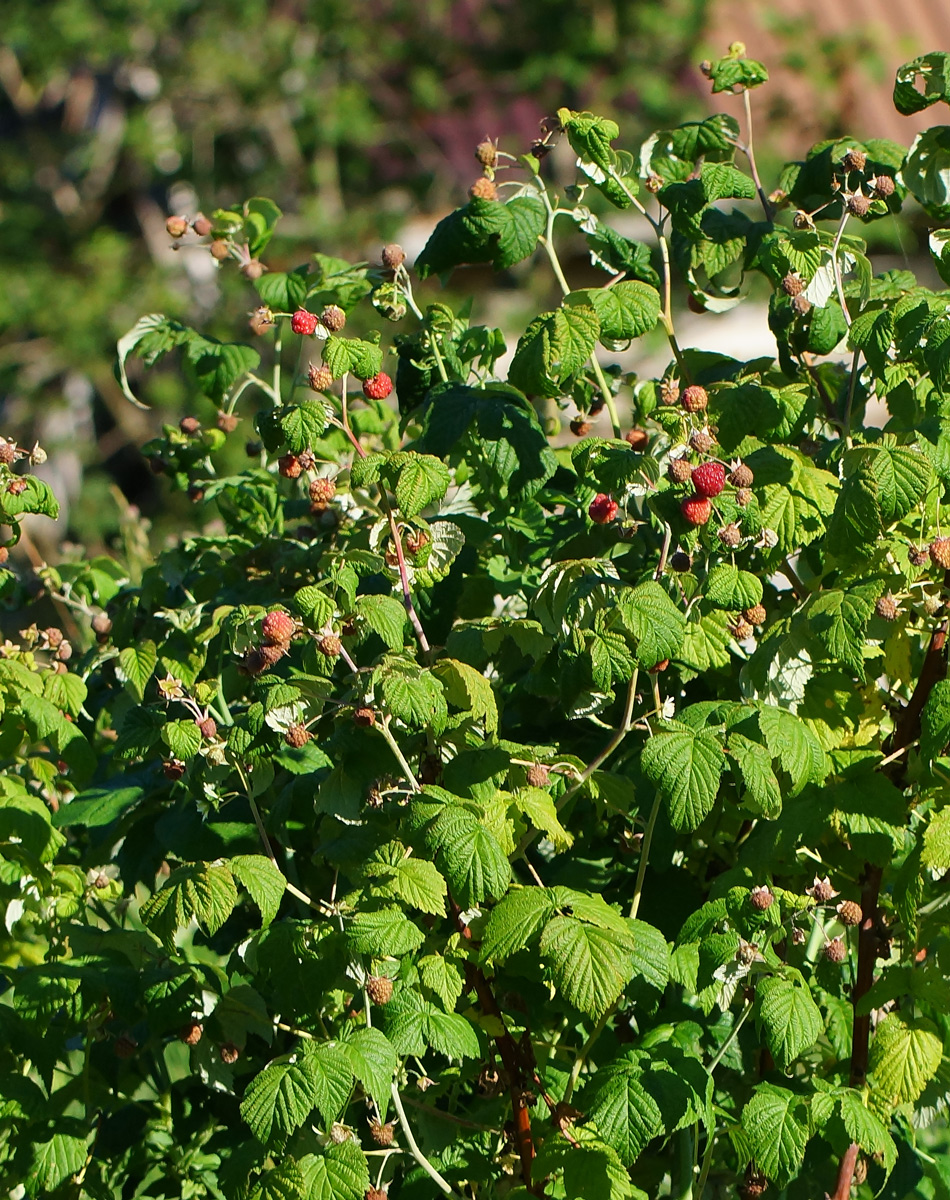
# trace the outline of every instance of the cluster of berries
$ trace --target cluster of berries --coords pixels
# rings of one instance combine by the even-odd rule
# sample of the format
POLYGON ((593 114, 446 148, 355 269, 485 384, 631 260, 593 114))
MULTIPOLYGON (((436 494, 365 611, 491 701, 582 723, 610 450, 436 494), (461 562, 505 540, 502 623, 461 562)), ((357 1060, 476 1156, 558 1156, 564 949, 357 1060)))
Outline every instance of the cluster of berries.
POLYGON ((292 638, 296 632, 296 623, 290 615, 281 610, 272 610, 265 615, 261 624, 261 644, 251 649, 245 654, 241 665, 245 673, 252 675, 260 674, 274 665, 289 651, 292 638))

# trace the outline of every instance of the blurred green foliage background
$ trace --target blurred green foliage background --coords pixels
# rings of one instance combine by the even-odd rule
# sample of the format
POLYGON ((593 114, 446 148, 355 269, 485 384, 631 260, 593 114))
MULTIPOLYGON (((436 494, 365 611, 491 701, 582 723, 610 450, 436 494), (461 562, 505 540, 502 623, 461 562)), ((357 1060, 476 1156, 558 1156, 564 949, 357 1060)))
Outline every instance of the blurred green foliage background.
MULTIPOLYGON (((0 433, 25 441, 38 438, 51 455, 47 471, 70 509, 65 533, 89 546, 109 540, 119 527, 120 492, 149 512, 157 494, 137 448, 156 425, 125 402, 113 378, 114 342, 146 311, 159 311, 200 323, 213 307, 236 322, 218 333, 243 338, 254 292, 233 270, 218 271, 204 251, 173 252, 163 224, 168 213, 215 209, 257 194, 275 197, 287 215, 267 259, 274 267, 299 264, 315 250, 357 258, 377 255, 382 241, 431 228, 436 218, 462 201, 478 169, 472 150, 484 136, 502 136, 503 148, 522 153, 539 134, 539 122, 562 105, 619 115, 630 141, 703 110, 693 59, 707 0, 381 0, 251 0, 239 5, 220 0, 6 0, 0 60, 0 363, 0 433)), ((176 420, 188 398, 172 374, 148 398, 176 420)))

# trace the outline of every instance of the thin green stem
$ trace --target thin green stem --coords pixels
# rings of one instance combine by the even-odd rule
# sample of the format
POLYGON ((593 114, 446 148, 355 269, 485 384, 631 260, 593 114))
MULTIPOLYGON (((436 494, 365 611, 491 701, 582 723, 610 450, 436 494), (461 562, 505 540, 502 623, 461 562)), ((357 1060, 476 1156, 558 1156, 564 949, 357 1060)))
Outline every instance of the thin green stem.
POLYGON ((274 344, 273 381, 272 385, 274 395, 278 404, 280 403, 281 391, 281 364, 282 342, 282 334, 281 325, 278 323, 276 331, 274 344))
POLYGON ((563 1098, 565 1104, 569 1103, 580 1075, 594 1045, 603 1031, 607 1021, 617 1007, 613 1005, 606 1010, 597 1021, 588 1038, 574 1061, 563 1098))
POLYGON ((393 1103, 400 1120, 400 1127, 409 1147, 410 1151, 418 1164, 430 1177, 445 1195, 453 1195, 453 1189, 420 1149, 414 1138, 395 1080, 391 1085, 391 1091, 393 1103))
MULTIPOLYGON (((543 202, 547 211, 546 233, 539 239, 544 247, 553 272, 564 295, 568 295, 571 289, 563 271, 554 243, 554 222, 560 211, 554 208, 540 178, 536 177, 535 181, 540 189, 543 202)), ((623 435, 612 393, 596 354, 591 354, 589 361, 597 382, 611 421, 613 434, 617 439, 623 435)))
MULTIPOLYGON (((236 768, 243 785, 248 803, 265 853, 277 870, 284 875, 278 863, 262 820, 261 814, 252 794, 244 769, 240 763, 236 763, 236 768)), ((324 907, 321 903, 316 901, 285 878, 285 890, 310 907, 322 912, 324 907)))
POLYGON ((575 784, 565 792, 558 802, 558 807, 562 808, 588 780, 591 776, 621 744, 630 728, 638 681, 639 669, 635 669, 628 688, 624 711, 621 721, 607 745, 598 754, 584 770, 575 784))
POLYGON ((650 848, 661 805, 661 794, 657 792, 647 823, 642 841, 640 858, 634 892, 629 913, 630 918, 636 918, 638 913, 643 891, 645 876, 648 864, 650 848))
POLYGON ((844 293, 841 267, 838 257, 838 252, 843 234, 849 218, 847 204, 843 201, 842 215, 835 236, 831 252, 832 265, 838 298, 847 324, 850 328, 852 321, 847 305, 844 293))
POLYGON ((710 1064, 708 1070, 711 1075, 734 1043, 743 1025, 752 1011, 753 1001, 748 999, 736 1020, 730 1033, 717 1052, 710 1064))
POLYGON ((758 194, 767 220, 771 223, 774 216, 771 206, 765 193, 758 172, 754 154, 752 114, 751 110, 750 89, 744 88, 743 93, 747 134, 745 143, 743 147, 758 194))
POLYGON ((702 1200, 704 1191, 712 1163, 712 1158, 715 1145, 715 1122, 707 1132, 707 1141, 701 1165, 699 1177, 693 1191, 694 1200, 702 1200))
POLYGON ((394 756, 397 760, 412 791, 418 793, 421 789, 412 769, 406 760, 389 726, 389 717, 385 716, 380 722, 377 727, 389 746, 394 756))

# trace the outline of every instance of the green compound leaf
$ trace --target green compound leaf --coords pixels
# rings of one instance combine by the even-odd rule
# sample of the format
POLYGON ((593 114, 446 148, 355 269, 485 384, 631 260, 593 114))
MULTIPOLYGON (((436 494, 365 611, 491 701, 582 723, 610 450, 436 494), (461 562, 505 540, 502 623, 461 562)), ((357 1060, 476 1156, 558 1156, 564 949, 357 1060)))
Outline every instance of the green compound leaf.
POLYGON ((902 65, 897 69, 893 94, 893 99, 896 109, 903 115, 911 115, 940 102, 950 103, 950 54, 943 52, 935 52, 920 56, 902 65), (919 77, 922 82, 922 90, 916 85, 919 77))
POLYGON ((797 1174, 802 1162, 809 1135, 807 1109, 803 1099, 787 1089, 766 1083, 757 1085, 755 1093, 744 1109, 742 1115, 742 1126, 748 1138, 753 1158, 759 1168, 780 1188, 786 1187, 797 1174))
POLYGON ((878 584, 854 586, 848 590, 832 589, 815 596, 806 607, 804 617, 809 631, 816 636, 832 661, 846 664, 862 682, 865 677, 863 650, 864 644, 864 631, 874 611, 874 605, 880 588, 878 584))
POLYGON ((399 1066, 398 1054, 383 1032, 376 1028, 364 1028, 357 1031, 348 1039, 339 1043, 339 1048, 346 1057, 355 1076, 376 1102, 384 1117, 390 1099, 391 1085, 399 1066))
POLYGON ((683 643, 686 621, 682 613, 658 583, 649 581, 631 589, 624 589, 620 594, 617 607, 623 625, 636 641, 636 654, 638 665, 647 669, 666 659, 674 658, 683 643))
POLYGON ((659 294, 655 288, 645 283, 630 281, 623 281, 608 288, 592 288, 572 292, 565 299, 565 304, 585 306, 593 309, 600 323, 600 337, 615 342, 626 342, 638 337, 654 328, 659 317, 661 303, 659 294))
POLYGON ((260 362, 260 355, 251 347, 237 343, 222 343, 212 339, 193 334, 185 344, 187 360, 192 363, 200 386, 205 395, 218 404, 222 403, 234 384, 249 372, 255 370, 260 362))
POLYGON ((688 831, 697 828, 713 807, 718 792, 720 777, 725 765, 722 747, 712 734, 706 731, 695 731, 682 726, 664 731, 661 723, 660 731, 643 746, 641 763, 645 776, 655 784, 667 803, 671 823, 676 829, 688 831))
POLYGON ((432 841, 437 850, 436 861, 447 879, 453 896, 464 909, 481 904, 486 897, 500 898, 506 892, 511 880, 511 868, 507 857, 496 836, 471 813, 458 809, 444 814, 435 825, 432 841))
POLYGON ((414 264, 417 272, 422 279, 432 274, 442 275, 457 266, 469 263, 491 263, 495 269, 507 269, 532 254, 545 227, 546 211, 542 201, 537 196, 521 195, 506 202, 474 198, 439 222, 414 264))
POLYGON ((434 666, 433 671, 442 681, 448 702, 457 708, 471 713, 475 720, 484 722, 486 733, 493 734, 498 728, 498 711, 494 694, 490 681, 472 666, 455 659, 443 658, 434 666))
POLYGON ((775 819, 781 811, 782 805, 781 789, 772 767, 772 757, 767 748, 733 731, 728 738, 729 752, 738 768, 742 783, 747 791, 745 799, 749 806, 769 819, 775 819))
POLYGON ((140 702, 143 698, 145 687, 151 678, 158 661, 157 649, 154 642, 145 639, 133 646, 127 647, 119 652, 118 663, 121 678, 128 683, 134 695, 140 702))
POLYGON ((407 954, 421 945, 424 939, 424 933, 398 908, 389 907, 374 911, 362 911, 355 914, 346 929, 347 942, 354 952, 379 955, 398 955, 407 954))
POLYGON ((758 725, 770 753, 778 761, 793 783, 788 795, 797 795, 808 782, 822 782, 827 772, 827 766, 824 750, 815 735, 805 722, 793 713, 787 710, 771 706, 761 706, 758 712, 758 725))
POLYGON ((400 900, 407 906, 433 915, 445 916, 446 883, 434 864, 424 859, 408 857, 408 852, 400 842, 394 842, 377 852, 376 858, 367 864, 365 871, 368 878, 375 880, 373 887, 374 894, 400 900))
POLYGON ((519 340, 509 371, 509 382, 527 394, 539 394, 553 397, 559 395, 564 384, 581 370, 593 352, 600 333, 600 324, 594 309, 588 306, 568 305, 554 312, 541 315, 533 320, 519 340))
POLYGON ((656 1101, 644 1086, 643 1075, 649 1061, 641 1052, 631 1050, 612 1062, 602 1065, 584 1088, 579 1102, 601 1135, 617 1153, 626 1167, 632 1166, 650 1141, 664 1132, 662 1114, 656 1101))
POLYGON ((316 1104, 316 1092, 312 1073, 306 1060, 296 1062, 273 1063, 260 1072, 250 1083, 241 1104, 241 1116, 259 1142, 266 1145, 271 1142, 272 1137, 282 1140, 303 1124, 316 1104))
POLYGON ((950 680, 941 680, 936 683, 927 699, 921 717, 921 753, 924 758, 931 761, 942 753, 950 741, 950 680))
POLYGON ((305 1185, 299 1165, 292 1159, 286 1159, 277 1166, 263 1173, 250 1196, 250 1200, 297 1200, 305 1194, 304 1189, 305 1185))
POLYGON ((767 1044, 776 1064, 781 1070, 786 1071, 801 1054, 815 1043, 823 1028, 821 1013, 803 982, 774 976, 761 981, 756 990, 757 1016, 764 1031, 767 1044))
POLYGON ((882 1155, 885 1161, 893 1163, 896 1156, 896 1148, 885 1124, 865 1103, 865 1096, 854 1088, 843 1089, 839 1098, 840 1112, 849 1138, 860 1146, 862 1150, 871 1155, 882 1155))
POLYGON ((143 923, 159 936, 169 950, 173 949, 175 932, 194 918, 209 936, 215 934, 231 914, 238 900, 238 893, 230 870, 227 866, 210 863, 191 863, 178 868, 171 873, 163 888, 142 905, 140 916, 143 923))
POLYGON ((432 672, 406 660, 389 657, 377 671, 375 677, 379 681, 384 706, 394 716, 411 727, 422 729, 429 727, 437 734, 444 729, 448 718, 447 702, 443 685, 432 672))
POLYGON ((236 855, 228 861, 233 875, 244 886, 261 913, 262 925, 265 929, 276 917, 286 886, 286 879, 273 861, 264 855, 236 855))
POLYGON ((482 941, 481 958, 486 963, 502 962, 534 940, 557 910, 558 904, 554 889, 530 887, 510 892, 491 911, 482 941))
POLYGON ((732 564, 722 563, 712 569, 707 578, 705 593, 708 601, 720 608, 738 612, 762 603, 763 585, 759 577, 736 567, 732 564))
POLYGON ((302 1043, 302 1062, 308 1071, 312 1086, 315 1105, 328 1126, 341 1116, 349 1100, 352 1087, 353 1073, 349 1059, 339 1045, 328 1045, 309 1040, 302 1043))
POLYGON ((278 418, 288 446, 293 453, 298 454, 313 446, 324 433, 328 424, 328 412, 326 406, 318 401, 310 401, 299 405, 291 406, 278 410, 278 418))
POLYGON ((557 990, 580 1011, 595 1017, 601 1016, 615 1002, 633 974, 631 958, 634 948, 633 933, 587 925, 575 917, 558 915, 552 918, 545 927, 541 937, 540 950, 550 977, 557 990))
MULTIPOLYGON (((403 649, 407 614, 404 604, 394 597, 379 595, 365 595, 357 598, 355 611, 373 632, 377 634, 390 649, 399 650, 403 649)), ((300 592, 296 598, 299 605, 300 592)))
POLYGON ((369 379, 379 373, 382 367, 382 352, 378 345, 358 339, 343 338, 330 335, 324 344, 322 355, 323 360, 333 373, 335 378, 340 378, 347 373, 353 374, 359 379, 369 379))
POLYGON ((404 517, 412 518, 428 506, 445 495, 451 480, 448 469, 442 461, 432 455, 405 451, 391 456, 382 469, 381 476, 395 493, 397 504, 404 517))
POLYGON ((82 1169, 87 1160, 87 1141, 85 1137, 63 1132, 56 1132, 47 1140, 38 1140, 29 1145, 28 1163, 25 1174, 20 1181, 24 1186, 28 1196, 44 1197, 49 1195, 82 1169))
POLYGON ((194 720, 168 722, 162 728, 161 735, 169 749, 170 753, 176 758, 186 761, 196 756, 202 744, 202 735, 194 720))
POLYGON ((302 1183, 301 1191, 293 1193, 293 1200, 304 1197, 308 1200, 361 1200, 370 1187, 369 1172, 366 1157, 354 1140, 348 1140, 339 1145, 329 1144, 320 1154, 308 1154, 300 1160, 299 1167, 302 1183))
POLYGON ((944 871, 950 868, 950 808, 944 808, 932 816, 924 834, 921 861, 924 866, 932 870, 944 871))
POLYGON ((424 985, 432 990, 440 999, 447 1010, 452 1011, 462 993, 464 986, 462 975, 455 963, 441 955, 429 955, 420 960, 419 965, 424 985))
POLYGON ((943 1054, 943 1041, 934 1023, 926 1018, 916 1018, 904 1012, 888 1013, 877 1027, 872 1044, 869 1064, 877 1091, 892 1105, 917 1100, 926 1085, 935 1075, 943 1054))

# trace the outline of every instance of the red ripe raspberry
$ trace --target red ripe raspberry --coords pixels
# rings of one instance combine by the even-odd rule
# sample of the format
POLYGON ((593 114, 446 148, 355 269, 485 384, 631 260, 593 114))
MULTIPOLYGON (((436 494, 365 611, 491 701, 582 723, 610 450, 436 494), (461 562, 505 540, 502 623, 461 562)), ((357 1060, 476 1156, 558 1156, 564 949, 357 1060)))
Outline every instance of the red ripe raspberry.
POLYGON ((694 495, 681 502, 681 512, 688 523, 697 526, 704 525, 709 521, 711 514, 711 502, 706 496, 694 495))
POLYGON ((634 450, 641 451, 645 449, 649 443, 649 435, 645 429, 636 427, 629 430, 625 436, 625 440, 634 450))
POLYGON ((278 460, 278 465, 279 473, 284 477, 292 479, 298 478, 302 472, 302 467, 297 456, 289 452, 278 460))
POLYGON ((308 382, 311 389, 318 392, 325 392, 331 387, 334 378, 332 370, 324 364, 317 366, 311 363, 308 372, 308 382))
POLYGON ((343 309, 336 305, 330 305, 324 308, 320 316, 320 322, 330 333, 337 333, 344 328, 346 321, 346 315, 343 309))
POLYGON ((601 493, 596 496, 589 506, 588 512, 591 520, 599 524, 605 524, 614 520, 619 510, 619 505, 611 496, 601 493))
POLYGON ((385 1005, 391 1000, 393 993, 393 980, 386 976, 370 976, 366 979, 365 988, 366 992, 372 1002, 378 1005, 385 1005))
POLYGON ((395 243, 392 243, 385 246, 382 252, 381 259, 382 265, 390 270, 396 270, 405 260, 406 256, 405 252, 401 246, 395 243))
POLYGON ((217 734, 217 728, 216 723, 212 718, 208 717, 196 722, 203 739, 207 741, 215 740, 217 734))
POLYGON ((485 177, 481 177, 472 184, 469 190, 469 194, 472 199, 477 199, 489 201, 493 201, 497 200, 497 189, 494 182, 485 177))
POLYGON ((390 376, 383 371, 364 381, 362 387, 363 393, 367 398, 375 400, 382 400, 388 397, 394 388, 390 376))
POLYGON ((308 336, 313 335, 319 323, 318 317, 314 314, 304 309, 298 309, 293 314, 291 320, 291 328, 294 333, 301 335, 308 336))
POLYGON ((296 748, 300 748, 307 744, 311 739, 311 735, 307 729, 301 724, 294 724, 286 731, 284 739, 287 745, 296 748))
POLYGON ((286 645, 292 638, 296 628, 294 620, 286 612, 275 610, 266 614, 262 621, 262 635, 266 644, 271 646, 286 645))
POLYGON ((201 1039, 203 1032, 203 1027, 198 1021, 191 1021, 181 1027, 178 1034, 179 1040, 190 1046, 196 1045, 201 1039))
POLYGON ((361 727, 371 727, 375 725, 376 717, 374 710, 368 707, 360 707, 355 710, 353 716, 354 723, 361 727))
POLYGON ((707 462, 693 469, 691 475, 692 484, 699 495, 711 498, 718 496, 724 488, 726 475, 723 465, 716 462, 707 462))
POLYGON ((692 385, 684 389, 680 395, 680 403, 687 412, 694 413, 706 410, 708 403, 708 394, 702 386, 692 385))
POLYGON ((171 216, 167 218, 165 225, 167 233, 174 239, 179 239, 186 233, 189 227, 189 223, 186 217, 180 216, 171 216))

